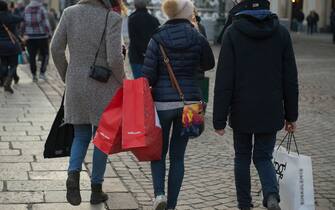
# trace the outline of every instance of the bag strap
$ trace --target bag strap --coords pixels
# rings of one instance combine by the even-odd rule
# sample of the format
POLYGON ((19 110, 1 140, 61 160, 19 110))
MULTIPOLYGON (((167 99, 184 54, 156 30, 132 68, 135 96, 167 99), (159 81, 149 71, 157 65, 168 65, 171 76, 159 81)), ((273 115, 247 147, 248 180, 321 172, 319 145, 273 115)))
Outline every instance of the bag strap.
POLYGON ((168 73, 173 87, 174 88, 177 90, 180 97, 183 102, 185 103, 185 100, 184 95, 181 89, 173 71, 172 64, 171 66, 170 60, 167 55, 166 51, 162 45, 160 44, 159 43, 160 50, 163 56, 164 62, 167 68, 168 73))
POLYGON ((294 142, 297 154, 300 155, 297 143, 295 137, 294 133, 290 133, 288 132, 280 143, 277 148, 277 152, 279 150, 280 146, 282 146, 285 140, 287 139, 287 144, 286 148, 288 152, 289 154, 291 150, 292 139, 293 141, 294 142))
POLYGON ((104 28, 100 41, 98 49, 95 55, 94 61, 93 63, 93 67, 96 63, 96 62, 98 55, 100 51, 101 45, 102 45, 103 39, 105 35, 108 21, 108 18, 110 11, 109 9, 106 15, 104 28))
POLYGON ((7 33, 12 43, 15 44, 16 42, 16 37, 15 36, 9 29, 5 24, 2 24, 3 27, 7 33))

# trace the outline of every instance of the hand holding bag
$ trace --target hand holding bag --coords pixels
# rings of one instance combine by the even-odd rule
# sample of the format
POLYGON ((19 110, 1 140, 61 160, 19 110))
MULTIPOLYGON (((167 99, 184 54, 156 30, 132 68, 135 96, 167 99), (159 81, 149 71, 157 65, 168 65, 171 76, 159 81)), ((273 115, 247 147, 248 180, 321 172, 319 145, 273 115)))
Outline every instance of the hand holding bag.
POLYGON ((183 112, 182 117, 182 124, 183 128, 181 134, 182 136, 186 136, 190 138, 194 138, 198 137, 203 133, 205 125, 205 113, 206 103, 202 101, 201 101, 194 103, 187 103, 185 100, 184 95, 174 74, 172 66, 166 52, 164 48, 161 44, 159 44, 160 50, 163 56, 167 69, 172 85, 178 92, 180 98, 184 104, 183 112))
POLYGON ((100 43, 97 52, 96 52, 93 65, 90 68, 90 72, 89 77, 93 79, 103 83, 107 83, 112 73, 111 70, 105 67, 96 65, 97 58, 100 51, 101 46, 103 42, 103 38, 105 37, 108 20, 108 15, 109 17, 110 10, 109 10, 106 15, 105 22, 104 30, 100 40, 100 43))

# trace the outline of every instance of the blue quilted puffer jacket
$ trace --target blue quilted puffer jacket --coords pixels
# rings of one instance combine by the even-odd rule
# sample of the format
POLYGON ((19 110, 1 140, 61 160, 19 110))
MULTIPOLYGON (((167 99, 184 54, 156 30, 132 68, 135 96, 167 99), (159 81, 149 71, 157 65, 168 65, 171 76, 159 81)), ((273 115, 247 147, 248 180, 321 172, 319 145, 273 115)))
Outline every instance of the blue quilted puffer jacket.
POLYGON ((163 57, 159 48, 159 43, 163 45, 167 53, 175 75, 184 94, 186 101, 194 101, 201 100, 202 98, 200 89, 197 83, 197 74, 201 71, 205 71, 214 68, 215 64, 214 56, 208 42, 193 26, 188 20, 184 19, 169 20, 161 27, 157 31, 153 36, 148 46, 142 70, 146 78, 148 78, 149 82, 153 89, 153 96, 155 101, 162 102, 168 102, 181 101, 177 90, 173 88, 169 78, 165 63, 163 61, 163 57))

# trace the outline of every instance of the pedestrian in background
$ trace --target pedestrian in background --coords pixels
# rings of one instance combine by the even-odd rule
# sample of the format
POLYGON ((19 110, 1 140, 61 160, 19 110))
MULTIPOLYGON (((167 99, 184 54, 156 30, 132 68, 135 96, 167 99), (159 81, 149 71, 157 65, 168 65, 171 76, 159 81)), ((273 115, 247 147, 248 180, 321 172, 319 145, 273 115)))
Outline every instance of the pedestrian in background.
POLYGON ((165 48, 175 75, 178 82, 185 96, 185 101, 189 102, 202 100, 200 89, 197 84, 197 80, 196 76, 200 68, 204 71, 211 69, 215 66, 214 56, 209 44, 204 36, 201 35, 194 27, 191 22, 194 14, 194 6, 191 0, 165 0, 162 4, 162 10, 169 19, 153 36, 149 43, 142 70, 144 75, 148 80, 153 89, 153 96, 157 109, 163 132, 163 145, 162 160, 151 162, 151 168, 155 198, 153 206, 154 210, 176 209, 178 196, 182 185, 184 174, 184 157, 189 137, 181 136, 182 126, 182 115, 184 104, 177 91, 173 86, 170 80, 168 71, 161 52, 159 45, 165 48), (168 180, 167 197, 165 193, 166 161, 166 156, 169 149, 170 162, 168 180), (170 139, 170 131, 172 127, 172 135, 170 139))
MULTIPOLYGON (((122 17, 116 11, 121 12, 122 8, 119 0, 81 0, 75 5, 67 8, 64 11, 51 43, 51 51, 54 62, 59 74, 66 85, 65 96, 65 123, 74 124, 74 138, 71 150, 68 172, 68 177, 66 182, 67 192, 67 199, 70 204, 77 205, 81 204, 80 183, 80 173, 85 156, 90 142, 94 135, 98 125, 99 120, 104 110, 117 90, 121 86, 124 76, 124 65, 122 51, 121 33, 122 29, 122 17), (65 51, 68 46, 70 61, 67 60, 65 51), (112 72, 109 76, 103 72, 112 72)), ((108 196, 102 190, 102 185, 106 167, 107 155, 95 147, 93 155, 93 162, 91 180, 91 204, 98 204, 107 200, 108 196)))
POLYGON ((195 14, 195 18, 199 32, 206 38, 207 38, 207 35, 206 30, 204 26, 201 22, 201 18, 197 10, 195 8, 194 16, 195 14))
POLYGON ((18 55, 20 52, 20 44, 17 32, 18 25, 23 21, 23 18, 12 14, 12 13, 8 8, 7 2, 0 0, 0 59, 0 86, 4 86, 4 90, 10 93, 14 93, 14 92, 11 86, 13 78, 16 74, 16 70, 18 63, 18 55))
POLYGON ((282 129, 285 122, 285 127, 288 132, 294 132, 296 128, 296 122, 298 118, 298 85, 297 68, 290 35, 286 28, 279 23, 278 17, 269 10, 270 4, 267 0, 268 9, 242 10, 234 16, 232 25, 225 31, 217 69, 214 96, 214 106, 213 121, 216 132, 220 135, 224 135, 227 121, 233 130, 233 135, 235 154, 235 161, 234 168, 238 207, 242 210, 249 210, 253 207, 251 193, 250 163, 252 159, 259 174, 263 192, 263 205, 270 210, 280 210, 279 203, 279 192, 275 169, 272 162, 272 155, 275 145, 277 132, 282 129))
POLYGON ((296 14, 296 18, 298 26, 297 29, 298 32, 303 32, 303 24, 305 17, 305 15, 301 9, 299 9, 296 14))
POLYGON ((56 12, 55 9, 51 8, 48 13, 48 18, 50 25, 52 33, 51 31, 52 35, 53 34, 57 26, 58 22, 58 17, 56 12))
POLYGON ((51 36, 51 29, 50 24, 48 18, 48 14, 47 10, 43 7, 42 0, 32 0, 25 9, 24 15, 25 25, 25 35, 27 42, 27 46, 29 57, 30 68, 33 78, 33 82, 38 82, 37 76, 37 72, 36 57, 38 53, 41 55, 41 62, 40 73, 39 78, 45 80, 46 78, 45 73, 47 69, 48 60, 49 56, 49 39, 51 36))
POLYGON ((311 35, 312 35, 318 31, 318 26, 319 16, 315 11, 311 11, 309 15, 307 17, 308 28, 307 33, 311 35))
POLYGON ((330 17, 331 23, 331 28, 333 35, 333 42, 335 45, 335 9, 333 9, 333 10, 330 17))
POLYGON ((129 45, 129 59, 133 74, 134 78, 138 78, 142 76, 142 68, 144 60, 146 49, 152 35, 155 31, 160 25, 159 20, 149 13, 147 9, 147 0, 134 0, 135 10, 128 18, 128 28, 130 44, 129 45))

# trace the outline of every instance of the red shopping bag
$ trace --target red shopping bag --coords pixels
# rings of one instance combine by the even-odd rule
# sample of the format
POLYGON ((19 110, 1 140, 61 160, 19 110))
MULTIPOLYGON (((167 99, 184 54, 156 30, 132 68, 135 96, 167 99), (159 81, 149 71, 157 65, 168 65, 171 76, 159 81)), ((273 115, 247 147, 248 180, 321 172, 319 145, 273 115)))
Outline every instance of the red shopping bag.
POLYGON ((106 154, 113 154, 118 153, 123 151, 121 146, 122 136, 122 114, 123 92, 123 88, 119 88, 109 104, 104 111, 99 122, 98 128, 94 137, 93 144, 103 152, 106 154))
POLYGON ((161 158, 162 146, 162 131, 161 129, 148 82, 145 78, 141 78, 134 80, 125 80, 123 84, 124 95, 123 98, 123 112, 122 135, 122 149, 131 150, 140 161, 145 161, 158 160, 161 158))

